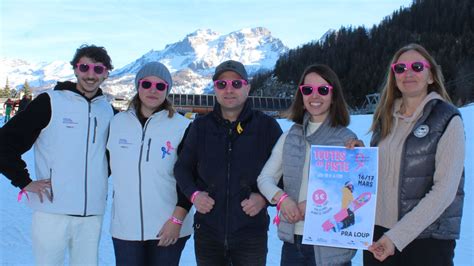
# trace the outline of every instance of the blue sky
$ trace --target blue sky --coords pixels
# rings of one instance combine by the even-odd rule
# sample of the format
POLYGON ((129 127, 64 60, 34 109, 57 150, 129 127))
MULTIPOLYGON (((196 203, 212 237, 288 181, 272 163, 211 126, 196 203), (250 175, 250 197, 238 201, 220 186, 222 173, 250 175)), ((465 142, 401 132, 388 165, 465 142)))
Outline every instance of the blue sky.
POLYGON ((329 29, 338 29, 342 26, 361 26, 372 27, 401 6, 407 7, 411 5, 412 0, 261 0, 248 1, 208 0, 204 1, 140 0, 135 1, 115 0, 79 0, 0 0, 0 36, 1 40, 0 57, 16 58, 34 62, 44 61, 49 62, 57 60, 70 61, 76 48, 85 43, 100 45, 107 49, 112 58, 115 68, 119 68, 132 61, 151 50, 161 50, 168 44, 180 41, 188 34, 198 29, 211 29, 224 35, 243 28, 263 26, 269 29, 274 37, 281 39, 286 46, 293 48, 319 38, 329 29))

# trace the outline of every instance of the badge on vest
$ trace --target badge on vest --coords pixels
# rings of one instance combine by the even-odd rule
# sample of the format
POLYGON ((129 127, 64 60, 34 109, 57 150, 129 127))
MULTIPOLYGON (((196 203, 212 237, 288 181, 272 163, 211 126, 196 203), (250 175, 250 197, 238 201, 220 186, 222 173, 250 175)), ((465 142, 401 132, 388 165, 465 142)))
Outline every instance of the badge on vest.
POLYGON ((419 138, 423 138, 424 137, 428 134, 430 130, 428 125, 421 125, 414 130, 414 135, 419 138))

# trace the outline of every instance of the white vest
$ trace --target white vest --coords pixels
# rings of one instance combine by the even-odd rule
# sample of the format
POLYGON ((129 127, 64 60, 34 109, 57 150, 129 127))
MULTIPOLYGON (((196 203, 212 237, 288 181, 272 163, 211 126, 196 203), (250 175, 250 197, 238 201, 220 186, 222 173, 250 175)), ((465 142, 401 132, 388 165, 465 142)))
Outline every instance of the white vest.
MULTIPOLYGON (((147 121, 143 129, 134 111, 123 112, 116 115, 111 123, 109 139, 107 145, 110 155, 110 162, 112 171, 114 198, 112 207, 111 230, 112 236, 123 240, 154 240, 162 227, 171 216, 177 204, 176 182, 173 172, 174 165, 177 159, 177 148, 190 121, 176 113, 172 118, 168 118, 168 111, 164 110, 152 115, 147 121)), ((186 217, 180 231, 180 237, 192 234, 193 213, 189 213, 186 217)))
POLYGON ((105 96, 98 96, 89 102, 82 96, 74 92, 66 90, 59 91, 48 91, 51 105, 51 118, 49 123, 41 132, 34 145, 36 176, 38 180, 51 178, 53 202, 43 198, 43 203, 40 203, 39 198, 36 194, 31 193, 29 205, 35 210, 51 213, 74 215, 103 215, 106 204, 108 169, 105 148, 110 120, 114 116, 112 106, 106 101, 105 96))

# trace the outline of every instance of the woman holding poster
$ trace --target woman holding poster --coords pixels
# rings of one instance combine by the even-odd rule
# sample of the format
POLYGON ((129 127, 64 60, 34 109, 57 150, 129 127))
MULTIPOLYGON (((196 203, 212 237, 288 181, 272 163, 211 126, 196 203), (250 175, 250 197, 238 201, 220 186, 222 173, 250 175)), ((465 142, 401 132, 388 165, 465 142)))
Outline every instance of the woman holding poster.
POLYGON ((373 118, 371 146, 379 146, 379 196, 377 202, 374 238, 375 243, 364 254, 364 265, 453 265, 455 239, 459 239, 464 194, 463 190, 464 178, 463 172, 465 151, 465 139, 463 123, 458 110, 452 105, 443 83, 443 77, 440 67, 429 53, 420 45, 410 44, 397 51, 391 60, 380 101, 373 118))
POLYGON ((346 128, 350 121, 350 117, 338 77, 328 66, 316 64, 306 68, 299 81, 294 100, 287 114, 288 118, 296 123, 288 131, 282 135, 275 146, 258 179, 258 186, 262 194, 281 211, 273 222, 278 224, 278 236, 284 243, 282 248, 281 265, 351 265, 351 259, 355 254, 355 250, 302 244, 302 239, 305 223, 304 219, 307 194, 310 151, 310 145, 317 145, 343 146, 357 137, 352 131, 346 128), (280 189, 277 185, 283 174, 283 189, 280 189))

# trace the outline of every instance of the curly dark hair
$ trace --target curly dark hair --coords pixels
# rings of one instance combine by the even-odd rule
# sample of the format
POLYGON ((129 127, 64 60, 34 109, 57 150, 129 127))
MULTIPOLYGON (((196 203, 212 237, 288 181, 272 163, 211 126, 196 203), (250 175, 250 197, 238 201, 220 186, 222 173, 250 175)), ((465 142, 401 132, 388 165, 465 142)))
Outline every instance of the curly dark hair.
POLYGON ((85 57, 89 57, 97 62, 103 63, 105 66, 109 71, 113 69, 113 67, 110 56, 108 54, 105 48, 103 47, 92 45, 83 44, 77 49, 75 54, 71 62, 70 62, 74 69, 81 58, 85 56, 85 57))

